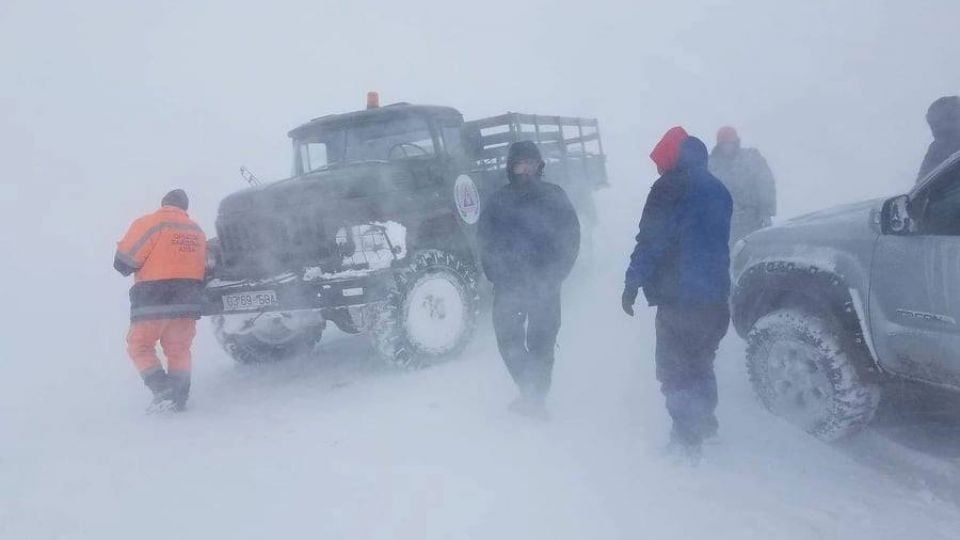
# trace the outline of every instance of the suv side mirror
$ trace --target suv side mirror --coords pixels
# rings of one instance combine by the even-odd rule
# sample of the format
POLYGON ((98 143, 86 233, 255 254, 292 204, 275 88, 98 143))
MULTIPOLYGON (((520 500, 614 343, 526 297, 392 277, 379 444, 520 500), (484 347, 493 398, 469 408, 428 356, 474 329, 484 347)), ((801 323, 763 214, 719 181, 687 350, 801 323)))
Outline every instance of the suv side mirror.
POLYGON ((898 235, 904 235, 910 233, 912 223, 909 210, 910 204, 910 197, 907 195, 902 195, 888 200, 884 203, 881 215, 881 227, 883 234, 898 235))

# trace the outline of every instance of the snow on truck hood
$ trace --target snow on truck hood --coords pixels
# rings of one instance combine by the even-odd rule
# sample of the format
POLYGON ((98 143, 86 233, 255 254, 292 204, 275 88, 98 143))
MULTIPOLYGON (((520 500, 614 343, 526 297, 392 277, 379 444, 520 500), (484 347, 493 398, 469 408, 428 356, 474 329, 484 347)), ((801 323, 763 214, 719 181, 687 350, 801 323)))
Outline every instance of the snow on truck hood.
POLYGON ((337 272, 327 272, 321 267, 308 267, 304 269, 303 281, 348 279, 362 277, 374 272, 391 268, 392 264, 395 260, 403 260, 407 255, 407 228, 398 222, 389 221, 353 226, 342 229, 337 233, 338 243, 341 238, 345 241, 349 238, 357 248, 356 253, 346 258, 344 262, 351 267, 337 272), (372 238, 371 233, 380 238, 372 238), (355 268, 362 264, 364 268, 355 268))

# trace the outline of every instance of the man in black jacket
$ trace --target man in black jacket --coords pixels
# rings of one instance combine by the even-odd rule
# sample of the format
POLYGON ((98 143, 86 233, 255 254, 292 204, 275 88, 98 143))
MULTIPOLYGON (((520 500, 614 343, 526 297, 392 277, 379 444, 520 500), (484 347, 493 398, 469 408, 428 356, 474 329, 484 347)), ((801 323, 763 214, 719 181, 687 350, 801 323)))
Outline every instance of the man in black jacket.
POLYGON ((561 285, 572 269, 579 251, 580 227, 576 212, 562 188, 542 180, 544 162, 536 145, 528 140, 510 145, 507 162, 508 184, 491 197, 481 215, 478 228, 478 239, 482 265, 486 276, 494 285, 493 321, 500 352, 510 374, 522 393, 510 408, 515 412, 536 416, 545 415, 544 402, 550 387, 556 340, 561 323, 561 285))
POLYGON ((937 100, 929 107, 926 118, 934 137, 934 141, 930 145, 919 171, 917 181, 921 180, 930 172, 952 155, 960 150, 960 96, 946 96, 937 100))

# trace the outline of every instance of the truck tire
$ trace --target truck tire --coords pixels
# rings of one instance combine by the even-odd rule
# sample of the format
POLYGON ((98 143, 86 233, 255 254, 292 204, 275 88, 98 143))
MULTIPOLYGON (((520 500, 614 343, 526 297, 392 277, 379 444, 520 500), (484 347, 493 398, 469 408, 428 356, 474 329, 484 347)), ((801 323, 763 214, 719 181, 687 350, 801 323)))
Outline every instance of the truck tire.
POLYGON ((809 433, 825 441, 833 441, 860 430, 871 421, 879 403, 880 390, 877 384, 863 380, 858 374, 852 354, 844 350, 838 329, 838 324, 826 317, 818 316, 800 309, 782 309, 768 314, 757 321, 748 335, 747 366, 751 382, 760 400, 768 410, 799 426, 809 433))
POLYGON ((279 362, 307 354, 311 352, 322 336, 323 325, 299 329, 297 331, 281 332, 268 336, 252 331, 240 333, 231 332, 227 327, 225 316, 215 316, 213 320, 215 336, 225 352, 238 363, 247 365, 254 364, 263 364, 279 362))
POLYGON ((475 265, 450 252, 431 249, 415 253, 410 264, 395 276, 395 283, 384 302, 371 306, 368 331, 377 353, 392 365, 414 368, 425 367, 458 354, 469 341, 475 329, 479 307, 478 272, 475 265))

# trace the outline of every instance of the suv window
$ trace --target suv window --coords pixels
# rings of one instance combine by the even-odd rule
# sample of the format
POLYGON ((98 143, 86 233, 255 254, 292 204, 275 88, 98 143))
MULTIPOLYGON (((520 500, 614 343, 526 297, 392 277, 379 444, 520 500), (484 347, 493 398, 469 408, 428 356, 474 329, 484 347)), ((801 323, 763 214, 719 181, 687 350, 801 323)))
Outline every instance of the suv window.
POLYGON ((926 207, 920 223, 920 233, 928 235, 939 235, 960 236, 960 165, 945 173, 944 177, 933 186, 927 198, 926 207))

